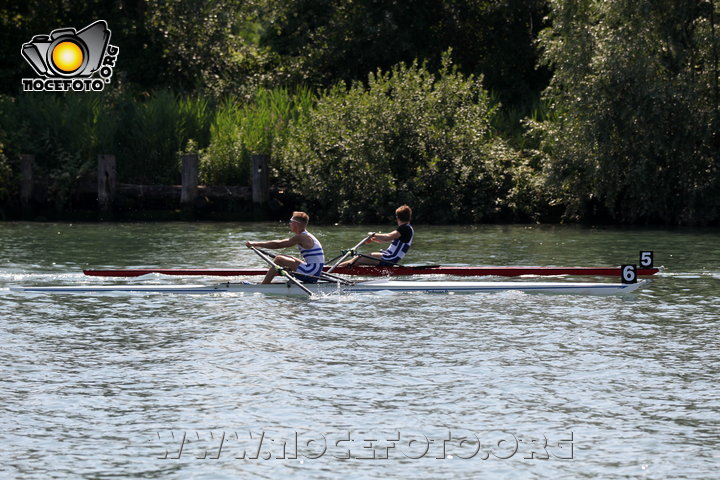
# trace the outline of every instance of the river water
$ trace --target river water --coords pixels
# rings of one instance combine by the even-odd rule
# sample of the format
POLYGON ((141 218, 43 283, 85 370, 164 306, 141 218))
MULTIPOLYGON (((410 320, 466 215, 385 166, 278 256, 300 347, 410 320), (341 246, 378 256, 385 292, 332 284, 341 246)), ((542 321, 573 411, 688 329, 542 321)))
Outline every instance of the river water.
MULTIPOLYGON (((313 299, 225 294, 198 296, 161 294, 47 295, 10 292, 8 286, 122 282, 118 280, 82 277, 83 267, 260 267, 263 263, 243 246, 246 239, 273 239, 287 234, 287 224, 255 223, 83 224, 0 223, 0 386, 1 478, 142 479, 319 478, 494 478, 601 478, 716 479, 720 456, 720 361, 720 231, 526 226, 416 227, 416 239, 406 263, 489 265, 611 266, 637 262, 639 250, 654 250, 656 264, 667 267, 652 283, 629 297, 598 297, 531 295, 517 292, 467 295, 386 294, 337 296, 313 299)), ((389 230, 388 226, 319 226, 312 229, 330 254, 356 244, 368 230, 389 230)), ((152 276, 131 281, 167 284, 209 282, 213 279, 152 276)))

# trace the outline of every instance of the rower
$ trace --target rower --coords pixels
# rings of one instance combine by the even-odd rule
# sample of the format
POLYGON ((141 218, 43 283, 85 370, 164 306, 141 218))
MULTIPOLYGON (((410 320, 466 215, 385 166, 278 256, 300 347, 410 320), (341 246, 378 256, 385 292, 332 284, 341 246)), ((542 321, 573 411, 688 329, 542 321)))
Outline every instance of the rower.
POLYGON ((398 226, 393 232, 385 234, 372 232, 368 233, 369 238, 366 243, 375 242, 391 242, 390 247, 383 251, 370 253, 370 256, 357 256, 338 265, 338 267, 351 267, 355 265, 363 265, 392 266, 397 264, 407 253, 412 243, 414 235, 414 231, 410 223, 412 216, 412 211, 410 207, 406 205, 402 205, 396 209, 395 214, 396 222, 398 226))
MULTIPOLYGON (((246 242, 246 246, 251 247, 270 248, 274 249, 285 248, 297 245, 303 260, 287 255, 278 255, 272 260, 275 264, 295 272, 297 278, 305 283, 315 283, 323 268, 325 260, 322 246, 315 236, 308 232, 306 228, 309 221, 309 214, 295 211, 289 221, 289 226, 294 235, 287 239, 259 242, 246 242)), ((267 273, 262 283, 269 284, 277 274, 276 268, 270 268, 267 273)))

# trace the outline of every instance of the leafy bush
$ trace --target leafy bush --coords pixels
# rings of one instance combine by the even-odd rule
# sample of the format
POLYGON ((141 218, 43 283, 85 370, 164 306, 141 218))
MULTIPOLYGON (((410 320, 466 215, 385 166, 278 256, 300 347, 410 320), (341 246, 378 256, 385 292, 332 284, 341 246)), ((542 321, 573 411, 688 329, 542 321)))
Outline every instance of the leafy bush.
POLYGON ((7 158, 4 153, 3 143, 0 143, 0 206, 6 203, 13 192, 14 191, 13 176, 11 168, 7 158))
POLYGON ((209 184, 249 185, 251 153, 271 154, 271 166, 276 182, 302 194, 314 213, 328 221, 374 221, 388 217, 399 203, 412 204, 420 221, 441 223, 504 219, 537 219, 544 197, 537 179, 538 163, 532 154, 521 154, 496 137, 490 124, 499 106, 490 101, 478 77, 460 75, 447 54, 440 74, 431 74, 424 64, 398 65, 390 71, 370 75, 367 86, 357 83, 348 88, 340 83, 317 98, 310 90, 260 89, 249 102, 230 98, 218 104, 196 97, 181 97, 165 90, 139 97, 127 91, 112 90, 95 95, 32 95, 0 99, 0 131, 13 132, 5 136, 13 154, 35 153, 39 176, 48 179, 50 199, 61 209, 68 206, 74 189, 82 179, 91 179, 98 153, 115 153, 121 183, 176 183, 179 179, 179 152, 200 152, 200 181, 209 184))
POLYGON ((480 78, 459 74, 446 53, 441 71, 436 75, 415 61, 412 65, 399 64, 390 71, 370 74, 367 86, 357 82, 348 88, 341 82, 323 94, 307 121, 293 124, 284 142, 275 152, 279 177, 307 198, 308 207, 327 221, 364 222, 387 218, 400 203, 408 203, 416 210, 418 220, 426 222, 473 222, 496 217, 508 205, 506 195, 512 187, 511 169, 519 160, 518 154, 494 137, 489 123, 497 105, 491 105, 480 78))
POLYGON ((7 140, 15 153, 34 153, 39 163, 50 168, 58 167, 62 160, 55 154, 58 149, 76 154, 84 160, 91 157, 95 142, 93 113, 101 100, 97 94, 63 96, 58 94, 43 93, 34 95, 30 94, 20 96, 16 99, 8 97, 2 98, 2 115, 0 115, 0 128, 7 133, 7 140))
POLYGON ((95 117, 102 98, 95 94, 65 96, 45 93, 37 95, 24 95, 15 99, 7 97, 2 98, 2 115, 0 115, 0 130, 5 131, 10 153, 14 157, 18 158, 21 153, 31 153, 35 155, 35 160, 38 170, 35 177, 47 180, 49 201, 59 209, 67 207, 73 190, 78 181, 93 167, 97 140, 95 129, 95 117))

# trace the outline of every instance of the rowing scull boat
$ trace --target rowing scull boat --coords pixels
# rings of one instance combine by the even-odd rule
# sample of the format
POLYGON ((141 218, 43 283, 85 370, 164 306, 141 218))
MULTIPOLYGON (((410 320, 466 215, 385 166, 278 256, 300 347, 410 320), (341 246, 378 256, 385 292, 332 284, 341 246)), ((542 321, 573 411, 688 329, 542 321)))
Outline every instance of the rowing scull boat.
MULTIPOLYGON (((445 294, 514 291, 529 293, 599 295, 621 295, 633 292, 648 281, 643 281, 631 284, 613 283, 543 282, 462 282, 438 281, 402 281, 376 280, 344 285, 330 283, 304 284, 314 294, 319 294, 397 292, 412 292, 445 294)), ((135 293, 213 294, 229 292, 254 294, 307 295, 302 289, 291 283, 260 284, 248 283, 223 283, 212 285, 106 285, 11 287, 13 291, 37 293, 56 293, 61 294, 126 292, 135 293)))
MULTIPOLYGON (((500 276, 511 277, 527 275, 532 276, 557 276, 562 275, 585 276, 605 276, 620 277, 621 271, 619 267, 494 267, 487 266, 483 267, 448 266, 427 265, 425 266, 397 266, 389 267, 359 266, 352 268, 336 268, 332 273, 343 275, 366 276, 401 276, 424 275, 475 276, 500 276)), ((155 274, 185 276, 256 276, 265 275, 267 269, 221 268, 157 268, 151 267, 134 269, 92 269, 84 270, 84 274, 88 276, 109 277, 137 277, 150 274, 155 274)), ((659 268, 639 268, 636 274, 640 276, 651 276, 659 272, 659 268)), ((327 265, 324 270, 329 271, 327 265)))

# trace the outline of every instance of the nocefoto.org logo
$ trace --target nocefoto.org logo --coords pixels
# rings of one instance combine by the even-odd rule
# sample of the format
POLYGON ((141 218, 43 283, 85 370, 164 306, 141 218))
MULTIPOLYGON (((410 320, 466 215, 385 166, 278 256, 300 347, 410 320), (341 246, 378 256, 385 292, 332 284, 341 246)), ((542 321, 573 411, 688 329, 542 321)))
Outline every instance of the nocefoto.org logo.
POLYGON ((105 21, 99 20, 79 31, 74 28, 62 28, 54 30, 49 35, 36 35, 29 42, 22 45, 21 54, 41 78, 22 78, 23 91, 102 91, 106 83, 110 82, 119 51, 118 47, 109 44, 111 33, 105 21))

